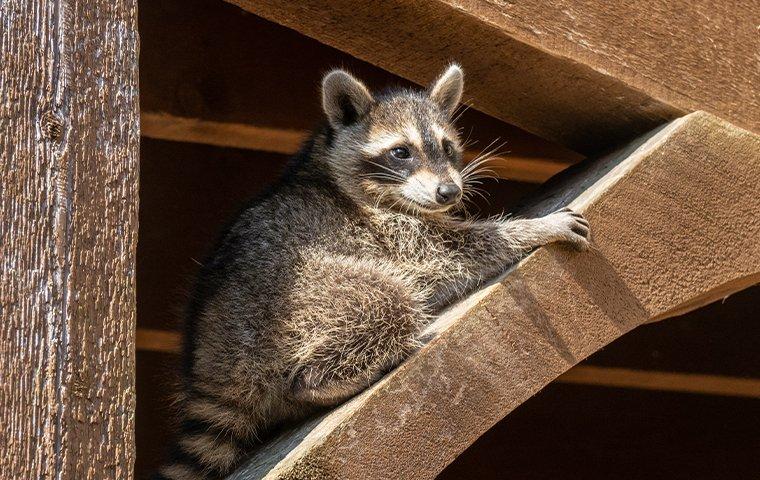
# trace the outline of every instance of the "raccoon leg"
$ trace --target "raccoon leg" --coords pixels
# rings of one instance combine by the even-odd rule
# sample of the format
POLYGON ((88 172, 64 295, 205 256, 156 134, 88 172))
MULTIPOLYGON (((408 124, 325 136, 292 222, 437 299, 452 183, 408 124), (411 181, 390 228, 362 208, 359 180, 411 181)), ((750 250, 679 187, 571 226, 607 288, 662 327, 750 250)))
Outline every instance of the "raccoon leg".
POLYGON ((579 213, 567 208, 536 219, 521 219, 498 222, 498 231, 503 240, 503 248, 513 256, 518 257, 522 254, 535 248, 556 242, 562 242, 567 243, 580 250, 588 249, 588 238, 590 230, 588 221, 579 213))
POLYGON ((452 249, 449 255, 444 255, 429 262, 424 267, 423 280, 434 286, 427 303, 430 311, 437 312, 476 290, 505 272, 507 268, 533 249, 555 242, 565 242, 580 250, 588 248, 589 225, 582 215, 567 208, 543 217, 534 219, 496 220, 485 220, 465 223, 461 226, 459 241, 452 244, 452 249))
POLYGON ((297 306, 293 314, 295 325, 292 331, 299 332, 292 342, 293 367, 290 378, 291 394, 296 401, 319 405, 331 405, 339 403, 366 388, 418 347, 417 334, 428 319, 423 307, 423 295, 415 291, 414 283, 399 269, 391 264, 350 257, 326 255, 311 260, 300 276, 292 300, 297 306))

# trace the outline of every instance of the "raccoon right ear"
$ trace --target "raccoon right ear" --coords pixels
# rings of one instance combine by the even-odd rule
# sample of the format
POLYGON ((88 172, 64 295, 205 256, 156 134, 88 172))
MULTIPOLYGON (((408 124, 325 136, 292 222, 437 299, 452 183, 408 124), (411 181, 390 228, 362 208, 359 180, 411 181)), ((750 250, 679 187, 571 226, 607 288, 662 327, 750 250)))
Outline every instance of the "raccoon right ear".
POLYGON ((461 67, 457 63, 452 63, 447 68, 428 89, 429 98, 434 102, 449 116, 453 114, 461 100, 463 89, 464 75, 461 67))
POLYGON ((372 95, 364 84, 344 70, 337 69, 326 74, 322 82, 322 101, 323 109, 330 123, 334 127, 346 126, 351 124, 367 113, 373 101, 372 95))

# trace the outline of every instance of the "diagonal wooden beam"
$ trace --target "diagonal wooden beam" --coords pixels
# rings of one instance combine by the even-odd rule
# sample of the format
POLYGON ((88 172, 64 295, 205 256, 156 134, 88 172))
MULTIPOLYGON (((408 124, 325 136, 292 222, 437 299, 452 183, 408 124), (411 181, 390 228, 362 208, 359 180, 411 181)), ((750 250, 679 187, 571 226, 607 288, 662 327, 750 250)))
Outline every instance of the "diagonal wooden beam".
POLYGON ((472 97, 475 108, 538 135, 588 154, 620 143, 691 110, 706 109, 750 130, 760 131, 760 97, 756 94, 760 76, 755 54, 760 46, 756 30, 757 5, 754 1, 716 2, 712 0, 676 0, 653 5, 647 2, 600 2, 592 0, 574 0, 506 2, 491 0, 391 0, 380 2, 348 0, 282 2, 274 0, 227 0, 255 14, 288 27, 415 82, 426 85, 448 60, 461 61, 468 75, 467 94, 472 97))
POLYGON ((339 478, 343 479, 432 478, 496 422, 577 363, 635 327, 720 298, 725 292, 740 290, 760 281, 760 137, 699 111, 679 119, 608 156, 579 166, 556 180, 523 212, 528 215, 545 213, 567 204, 584 213, 592 224, 593 248, 583 253, 569 251, 559 245, 540 249, 521 262, 501 281, 472 296, 439 318, 427 331, 428 344, 380 382, 346 404, 279 437, 260 449, 232 479, 339 478))
MULTIPOLYGON (((206 144, 222 147, 256 150, 291 155, 296 153, 301 144, 308 135, 308 131, 289 129, 265 127, 248 124, 228 122, 222 122, 200 119, 181 117, 173 115, 148 111, 141 113, 141 135, 148 138, 164 140, 206 144)), ((522 156, 509 154, 490 163, 490 167, 499 178, 532 183, 541 183, 571 165, 573 163, 537 157, 522 156)), ((476 158, 477 152, 467 151, 465 155, 465 162, 476 158)))

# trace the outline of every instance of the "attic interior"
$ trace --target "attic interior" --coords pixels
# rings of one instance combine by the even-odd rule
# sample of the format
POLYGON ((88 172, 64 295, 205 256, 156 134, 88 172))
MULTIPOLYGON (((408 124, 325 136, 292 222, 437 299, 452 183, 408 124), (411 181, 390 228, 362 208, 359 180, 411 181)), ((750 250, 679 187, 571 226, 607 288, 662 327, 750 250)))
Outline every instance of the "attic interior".
MULTIPOLYGON (((276 179, 303 133, 320 121, 318 87, 320 76, 333 66, 348 68, 374 88, 409 83, 369 64, 223 2, 164 0, 139 2, 139 26, 141 38, 140 78, 142 127, 140 178, 140 222, 137 268, 137 479, 149 475, 160 463, 172 438, 171 395, 179 360, 175 352, 182 307, 195 272, 221 228, 242 204, 276 179)), ((492 428, 439 475, 439 479, 553 478, 668 477, 675 478, 749 478, 760 469, 760 398, 728 394, 718 395, 564 382, 555 382, 492 428)), ((752 320, 760 303, 760 287, 754 287, 681 317, 641 327, 584 361, 580 366, 744 378, 758 377, 760 325, 752 320)), ((487 182, 488 200, 473 207, 485 214, 506 211, 557 171, 583 159, 581 155, 469 108, 458 122, 474 153, 496 146, 505 155, 493 168, 502 179, 487 182)))

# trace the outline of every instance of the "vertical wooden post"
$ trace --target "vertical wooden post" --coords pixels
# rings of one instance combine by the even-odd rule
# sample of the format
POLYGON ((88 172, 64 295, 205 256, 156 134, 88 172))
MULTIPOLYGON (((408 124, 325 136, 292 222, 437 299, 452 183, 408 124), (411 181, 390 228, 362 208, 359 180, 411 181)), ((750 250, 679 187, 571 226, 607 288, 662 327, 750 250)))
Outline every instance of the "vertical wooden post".
POLYGON ((134 460, 134 379, 135 255, 137 227, 139 133, 137 0, 7 0, 0 3, 0 479, 130 479, 134 460))

